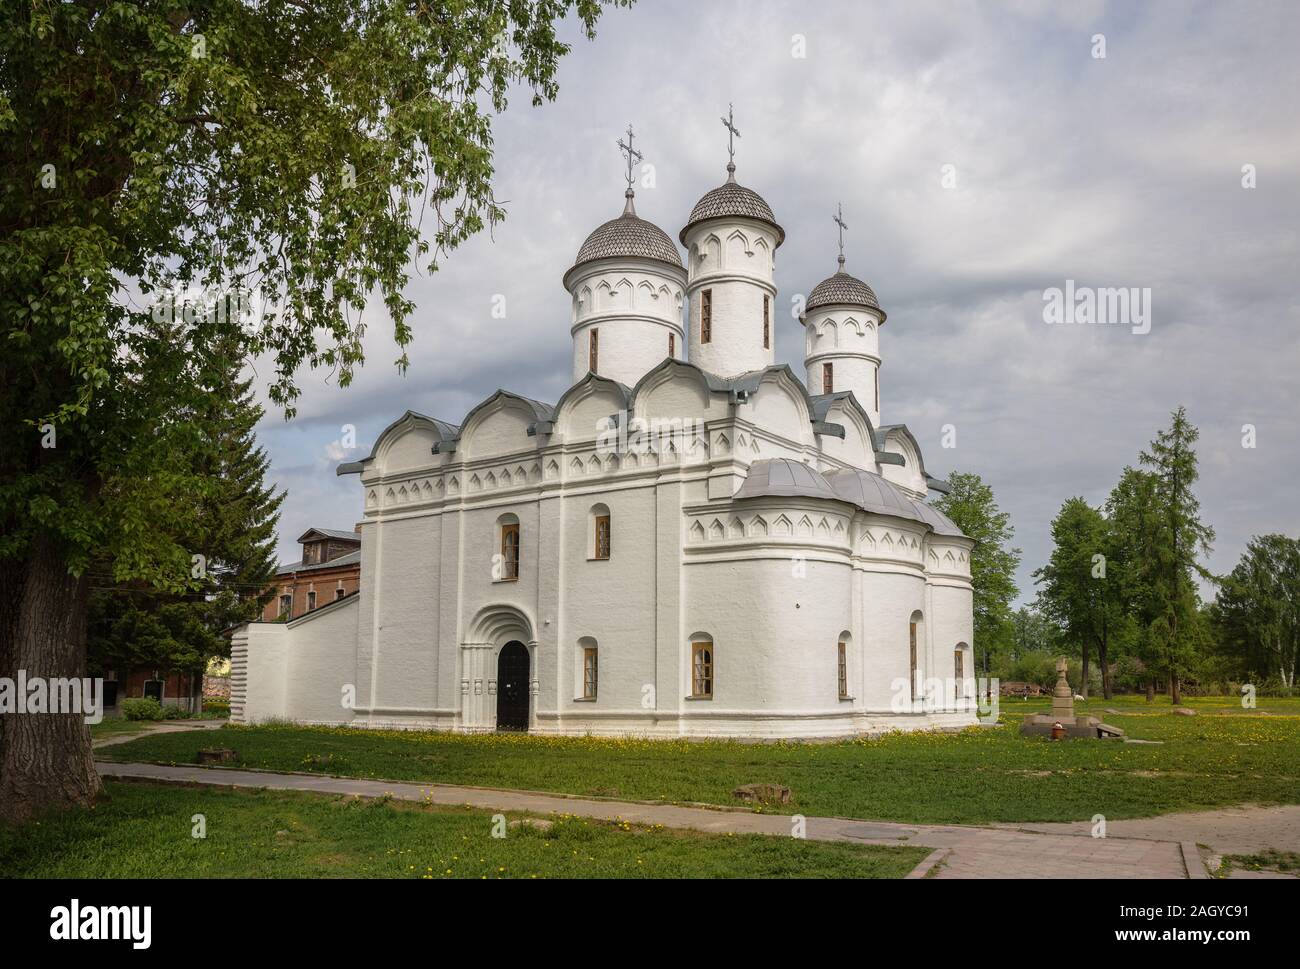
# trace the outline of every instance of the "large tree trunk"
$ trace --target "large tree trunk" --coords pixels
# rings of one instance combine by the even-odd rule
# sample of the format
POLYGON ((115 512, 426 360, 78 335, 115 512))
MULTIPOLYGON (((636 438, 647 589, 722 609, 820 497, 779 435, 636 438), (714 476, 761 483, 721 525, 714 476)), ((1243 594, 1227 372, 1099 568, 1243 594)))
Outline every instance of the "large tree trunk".
POLYGON ((1155 687, 1155 683, 1154 676, 1149 676, 1146 682, 1146 703, 1154 703, 1155 687))
POLYGON ((1089 657, 1090 651, 1085 640, 1081 644, 1082 656, 1080 689, 1079 694, 1086 700, 1088 696, 1089 664, 1089 657))
POLYGON ((1179 675, 1175 673, 1170 677, 1170 692, 1172 705, 1177 706, 1182 705, 1181 682, 1179 675))
MULTIPOLYGON (((44 810, 89 806, 102 788, 92 757, 89 730, 83 713, 12 713, 1 717, 5 722, 0 742, 0 819, 21 822, 44 810)), ((37 537, 24 569, 11 626, 14 634, 9 648, 1 658, 0 675, 17 680, 20 669, 29 678, 82 678, 85 674, 85 647, 89 578, 71 576, 51 536, 37 537)))

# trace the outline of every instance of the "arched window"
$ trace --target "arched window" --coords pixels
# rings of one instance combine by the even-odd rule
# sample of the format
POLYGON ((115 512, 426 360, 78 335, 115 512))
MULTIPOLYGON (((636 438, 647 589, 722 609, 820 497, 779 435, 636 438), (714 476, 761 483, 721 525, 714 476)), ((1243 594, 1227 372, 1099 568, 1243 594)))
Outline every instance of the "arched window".
POLYGON ((837 647, 837 667, 838 697, 842 700, 851 699, 849 688, 848 657, 851 634, 846 630, 840 635, 837 647))
POLYGON ((591 558, 595 560, 607 560, 611 557, 612 543, 611 518, 610 511, 606 504, 596 504, 591 507, 589 514, 589 547, 591 551, 591 558))
POLYGON ((498 519, 500 556, 499 561, 499 568, 494 570, 495 578, 500 581, 513 581, 518 579, 520 559, 520 527, 518 518, 512 514, 505 514, 498 519))
POLYGON ((918 661, 919 645, 921 637, 921 627, 923 620, 922 614, 919 610, 913 612, 909 624, 909 679, 911 700, 915 701, 918 694, 918 673, 919 665, 918 661))
POLYGON ((584 637, 578 640, 578 656, 581 679, 579 685, 579 698, 585 700, 596 700, 598 691, 598 645, 596 639, 589 637, 584 637))
POLYGON ((822 393, 827 394, 833 393, 833 364, 830 362, 824 362, 822 370, 822 382, 823 386, 822 393))
POLYGON ((966 679, 966 668, 965 657, 968 646, 964 643, 958 643, 954 651, 954 700, 967 699, 968 693, 966 679))
POLYGON ((715 670, 715 655, 713 641, 705 634, 698 634, 692 637, 691 648, 691 699, 712 699, 713 695, 715 670))

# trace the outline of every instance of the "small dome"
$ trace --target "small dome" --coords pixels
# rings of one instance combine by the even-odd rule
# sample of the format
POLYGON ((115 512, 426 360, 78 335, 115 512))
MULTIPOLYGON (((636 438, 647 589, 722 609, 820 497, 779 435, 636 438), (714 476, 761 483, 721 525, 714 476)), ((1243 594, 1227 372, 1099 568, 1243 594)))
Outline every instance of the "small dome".
POLYGON ((766 223, 776 230, 778 247, 783 243, 785 236, 784 230, 776 221, 770 206, 759 194, 729 178, 727 182, 709 191, 696 203, 685 226, 678 237, 685 246, 688 231, 697 224, 710 219, 730 217, 743 217, 766 223))
POLYGON ((735 499, 769 496, 791 497, 795 496, 837 499, 837 495, 825 478, 816 470, 801 462, 792 459, 779 458, 757 460, 750 467, 748 476, 735 494, 735 499))
POLYGON ((879 313, 882 323, 886 318, 886 314, 879 304, 876 295, 869 285, 845 272, 842 267, 836 273, 817 284, 810 293, 804 309, 805 313, 819 307, 831 305, 851 305, 865 307, 879 313))
POLYGON ((963 532, 950 518, 933 506, 925 502, 915 499, 911 499, 912 503, 925 521, 930 524, 936 534, 942 536, 956 536, 965 537, 963 532))
POLYGON ((880 475, 860 469, 842 469, 826 473, 824 477, 838 497, 870 513, 924 522, 933 525, 916 506, 910 497, 880 475))

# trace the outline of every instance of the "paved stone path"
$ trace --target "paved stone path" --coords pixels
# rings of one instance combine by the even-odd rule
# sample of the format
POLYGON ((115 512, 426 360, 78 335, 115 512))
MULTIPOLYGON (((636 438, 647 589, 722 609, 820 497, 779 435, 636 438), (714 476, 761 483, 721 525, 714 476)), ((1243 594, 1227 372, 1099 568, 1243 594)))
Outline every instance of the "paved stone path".
POLYGON ((229 721, 222 719, 220 720, 188 721, 156 722, 141 721, 141 731, 124 734, 115 734, 92 742, 92 748, 96 749, 132 741, 153 734, 217 729, 225 725, 229 721))
MULTIPOLYGON (((948 850, 934 878, 1188 878, 1179 841, 1117 836, 1097 839, 1071 831, 1045 832, 1003 827, 914 825, 818 817, 806 818, 806 835, 809 839, 883 845, 912 845, 948 850)), ((431 804, 544 814, 556 813, 696 830, 708 833, 749 833, 790 836, 793 822, 789 816, 765 815, 742 810, 612 801, 519 791, 445 785, 427 785, 235 769, 98 762, 101 775, 179 783, 300 791, 368 797, 384 796, 431 804)), ((1203 874, 1199 859, 1191 859, 1194 873, 1203 874)))
MULTIPOLYGON (((1127 838, 1176 840, 1209 846, 1202 854, 1210 869, 1217 869, 1224 855, 1249 855, 1271 848, 1283 851, 1300 852, 1300 804, 1268 807, 1246 806, 1207 811, 1164 815, 1152 818, 1109 821, 1107 828, 1108 835, 1127 838)), ((1087 834, 1091 826, 1089 822, 1062 824, 1045 823, 1016 825, 1021 829, 1053 834, 1087 834)), ((1284 878, 1293 876, 1269 872, 1252 872, 1235 869, 1230 877, 1263 878, 1284 878)))

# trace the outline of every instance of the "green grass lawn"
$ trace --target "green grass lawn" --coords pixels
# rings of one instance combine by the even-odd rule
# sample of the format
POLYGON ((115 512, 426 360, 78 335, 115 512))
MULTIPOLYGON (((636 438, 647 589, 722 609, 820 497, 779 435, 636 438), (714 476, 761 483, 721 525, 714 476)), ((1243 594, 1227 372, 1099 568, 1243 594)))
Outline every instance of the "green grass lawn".
POLYGON ((1078 712, 1089 712, 1154 745, 1090 740, 1059 742, 1018 736, 1021 715, 1046 710, 1049 701, 1005 701, 1002 726, 973 728, 955 734, 917 733, 823 744, 662 741, 387 731, 271 725, 144 737, 99 752, 109 760, 193 764, 198 746, 229 745, 239 753, 239 766, 394 780, 406 780, 604 796, 638 800, 735 804, 730 792, 740 784, 762 781, 790 786, 794 802, 771 811, 923 823, 972 823, 1082 820, 1099 813, 1115 820, 1244 803, 1300 803, 1300 700, 1260 700, 1258 710, 1244 710, 1234 698, 1190 699, 1197 716, 1174 716, 1166 697, 1151 705, 1139 697, 1076 704, 1078 712))
POLYGON ((1234 867, 1252 871, 1273 871, 1287 874, 1300 873, 1300 853, 1273 849, 1267 849, 1259 853, 1248 855, 1228 855, 1223 858, 1218 875, 1226 877, 1234 867))
POLYGON ((575 818, 557 819, 548 831, 524 825, 506 829, 506 838, 492 838, 493 816, 486 812, 442 808, 396 801, 374 801, 291 792, 241 791, 109 782, 104 799, 92 810, 52 817, 17 830, 0 827, 0 877, 104 878, 345 877, 476 878, 778 878, 899 878, 925 858, 928 848, 833 844, 759 835, 718 836, 575 818), (206 838, 192 835, 196 813, 206 818, 206 838))

